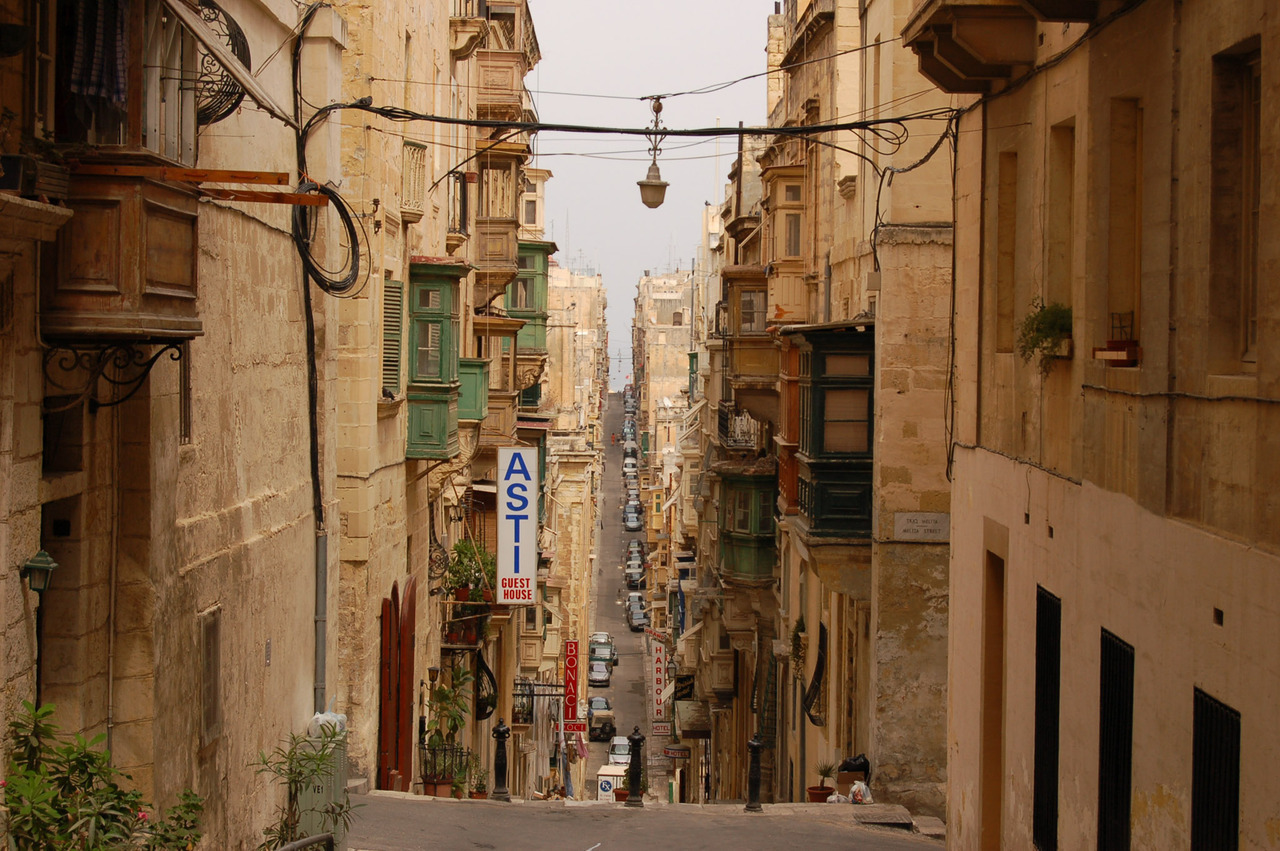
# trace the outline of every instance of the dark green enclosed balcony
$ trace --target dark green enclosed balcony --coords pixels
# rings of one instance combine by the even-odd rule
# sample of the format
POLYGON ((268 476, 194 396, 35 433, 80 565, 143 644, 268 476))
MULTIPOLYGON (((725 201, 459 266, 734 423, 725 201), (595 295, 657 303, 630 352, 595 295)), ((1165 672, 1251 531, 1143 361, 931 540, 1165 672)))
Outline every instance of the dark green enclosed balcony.
POLYGON ((460 388, 458 406, 458 419, 466 421, 482 421, 488 414, 489 365, 488 359, 472 358, 459 358, 460 388))
POLYGON ((720 564, 723 578, 728 582, 748 585, 765 584, 773 581, 777 557, 774 533, 775 526, 774 511, 777 495, 776 465, 772 456, 741 463, 725 462, 713 466, 713 471, 721 480, 719 511, 720 564))
POLYGON ((415 258, 411 260, 408 300, 408 345, 406 398, 408 407, 406 457, 416 459, 442 460, 454 457, 458 451, 458 430, 460 383, 459 354, 459 281, 467 275, 468 266, 425 258, 415 258))
POLYGON ((445 460, 458 454, 458 421, 459 413, 458 386, 448 388, 430 389, 411 386, 407 391, 408 411, 408 439, 405 457, 414 459, 445 460))
POLYGON ((811 537, 870 539, 872 512, 874 393, 874 325, 869 320, 783 328, 799 351, 798 425, 798 500, 800 513, 811 537))

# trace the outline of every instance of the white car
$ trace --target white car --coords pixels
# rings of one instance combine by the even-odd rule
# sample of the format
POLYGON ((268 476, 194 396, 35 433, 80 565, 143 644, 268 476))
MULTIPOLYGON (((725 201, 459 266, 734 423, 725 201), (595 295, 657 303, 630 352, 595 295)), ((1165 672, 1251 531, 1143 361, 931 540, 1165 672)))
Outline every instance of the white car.
POLYGON ((627 765, 630 761, 630 742, 625 736, 614 736, 611 740, 609 749, 608 760, 609 764, 622 765, 627 765))

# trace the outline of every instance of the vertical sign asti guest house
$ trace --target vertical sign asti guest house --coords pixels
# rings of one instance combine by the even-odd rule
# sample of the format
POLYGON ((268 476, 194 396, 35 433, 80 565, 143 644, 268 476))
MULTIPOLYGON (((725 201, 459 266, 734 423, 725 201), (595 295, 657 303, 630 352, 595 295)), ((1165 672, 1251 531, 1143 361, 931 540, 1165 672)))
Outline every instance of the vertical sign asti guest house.
POLYGON ((535 599, 537 552, 537 522, 535 497, 539 490, 536 448, 498 447, 499 472, 498 493, 499 511, 497 569, 499 604, 532 604, 535 599))

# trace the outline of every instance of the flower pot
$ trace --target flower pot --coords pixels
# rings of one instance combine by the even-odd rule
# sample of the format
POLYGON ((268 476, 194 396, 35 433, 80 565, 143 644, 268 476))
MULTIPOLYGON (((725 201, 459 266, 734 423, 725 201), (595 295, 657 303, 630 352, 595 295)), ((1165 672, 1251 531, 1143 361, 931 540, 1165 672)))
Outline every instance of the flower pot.
POLYGON ((487 791, 483 790, 472 790, 469 794, 470 799, 487 799, 488 795, 487 791))
POLYGON ((807 788, 808 801, 811 803, 824 803, 834 791, 833 787, 822 786, 812 786, 807 788))
POLYGON ((494 599, 494 591, 491 589, 483 589, 482 594, 482 598, 484 602, 488 603, 492 603, 494 599))
POLYGON ((465 602, 469 601, 470 595, 470 588, 465 586, 455 589, 454 594, 454 600, 457 602, 465 602))
POLYGON ((625 802, 628 800, 629 792, 626 788, 615 788, 613 792, 615 802, 625 802))

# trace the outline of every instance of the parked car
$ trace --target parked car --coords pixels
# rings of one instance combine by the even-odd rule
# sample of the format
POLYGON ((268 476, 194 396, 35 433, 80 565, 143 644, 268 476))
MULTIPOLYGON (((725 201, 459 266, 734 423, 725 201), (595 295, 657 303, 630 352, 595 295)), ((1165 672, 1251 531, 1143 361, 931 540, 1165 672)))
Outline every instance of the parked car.
POLYGON ((601 696, 593 696, 588 703, 588 732, 590 740, 607 740, 616 734, 616 723, 615 716, 607 699, 601 696))
POLYGON ((629 554, 639 552, 642 556, 644 553, 644 545, 639 538, 633 538, 628 543, 628 550, 629 554))
POLYGON ((623 462, 623 469, 625 475, 627 472, 634 473, 638 470, 638 461, 634 458, 625 458, 623 462))
POLYGON ((644 581, 644 572, 643 568, 638 568, 634 569, 628 568, 625 573, 625 581, 629 589, 638 589, 644 581))
POLYGON ((623 519, 624 529, 627 531, 640 531, 643 527, 640 514, 638 508, 633 509, 629 506, 624 511, 623 519))
POLYGON ((590 686, 599 687, 605 687, 609 686, 611 677, 609 665, 602 661, 593 661, 589 663, 588 674, 588 682, 590 686))
POLYGON ((627 594, 626 605, 630 606, 633 602, 643 606, 643 594, 638 591, 634 591, 627 594))
POLYGON ((610 742, 608 761, 611 764, 625 765, 629 763, 630 759, 630 742, 625 736, 614 736, 610 742))
POLYGON ((634 632, 640 631, 650 624, 650 619, 648 614, 644 609, 642 604, 637 603, 628 607, 627 613, 627 617, 629 628, 634 632))
POLYGON ((616 649, 612 641, 597 641, 593 640, 589 642, 589 663, 598 662, 604 662, 611 669, 617 664, 617 654, 616 649))
POLYGON ((599 631, 591 634, 588 640, 590 642, 601 642, 612 643, 613 640, 611 636, 608 632, 599 631))

